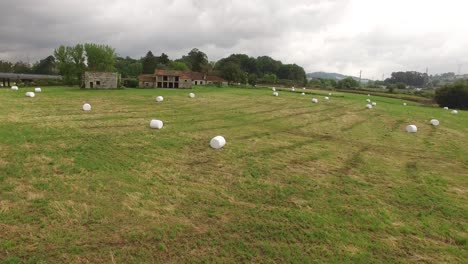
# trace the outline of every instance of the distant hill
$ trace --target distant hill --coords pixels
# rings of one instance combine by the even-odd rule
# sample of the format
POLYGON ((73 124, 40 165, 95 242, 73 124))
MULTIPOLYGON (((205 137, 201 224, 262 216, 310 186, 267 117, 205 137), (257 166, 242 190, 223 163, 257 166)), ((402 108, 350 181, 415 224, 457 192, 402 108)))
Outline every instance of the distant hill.
POLYGON ((319 72, 314 72, 312 73, 308 73, 306 74, 308 79, 315 79, 319 78, 326 79, 331 79, 340 80, 345 78, 349 76, 337 73, 319 72))
MULTIPOLYGON (((337 73, 319 72, 314 72, 312 73, 307 73, 306 75, 309 80, 314 79, 320 78, 323 79, 329 79, 340 80, 350 77, 356 80, 359 80, 359 77, 351 76, 349 76, 337 73)), ((367 79, 362 79, 362 83, 363 81, 364 83, 370 81, 367 79)))

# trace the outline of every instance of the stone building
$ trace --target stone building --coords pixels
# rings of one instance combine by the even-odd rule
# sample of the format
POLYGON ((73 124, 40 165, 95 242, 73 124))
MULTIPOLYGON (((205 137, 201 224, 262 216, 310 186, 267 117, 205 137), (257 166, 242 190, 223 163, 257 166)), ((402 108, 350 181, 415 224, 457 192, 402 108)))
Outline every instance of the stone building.
POLYGON ((197 72, 185 71, 163 70, 155 70, 155 74, 144 74, 139 76, 139 87, 158 88, 190 88, 194 85, 214 84, 218 83, 222 85, 227 85, 227 81, 219 77, 215 76, 208 76, 205 74, 197 72))
POLYGON ((83 87, 87 89, 109 89, 118 88, 120 75, 118 73, 110 72, 85 72, 83 78, 83 87))

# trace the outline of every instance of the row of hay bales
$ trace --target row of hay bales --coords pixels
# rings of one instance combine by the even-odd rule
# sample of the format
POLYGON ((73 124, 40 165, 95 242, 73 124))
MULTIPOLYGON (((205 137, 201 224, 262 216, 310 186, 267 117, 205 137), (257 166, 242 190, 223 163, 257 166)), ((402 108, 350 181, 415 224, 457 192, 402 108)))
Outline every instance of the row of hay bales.
MULTIPOLYGON (((366 99, 367 105, 366 103, 366 108, 368 109, 372 109, 377 106, 377 102, 374 102, 370 99, 366 99)), ((406 131, 409 133, 416 133, 417 131, 417 126, 413 124, 411 124, 406 127, 406 131)), ((429 123, 433 126, 438 126, 440 125, 440 121, 436 119, 431 119, 429 123)), ((277 92, 275 87, 272 87, 273 95, 273 96, 278 97, 279 93, 277 92)), ((317 98, 312 98, 311 102, 315 104, 319 102, 317 98)), ((452 110, 451 113, 454 114, 458 114, 458 110, 452 110)), ((290 91, 295 92, 295 87, 292 87, 290 91)), ((329 100, 331 99, 327 96, 324 97, 325 100, 329 100)), ((449 110, 448 106, 443 108, 445 110, 449 110)), ((403 106, 407 106, 407 105, 406 101, 405 103, 404 101, 403 106)), ((304 91, 303 93, 302 91, 301 95, 305 95, 304 91)), ((370 93, 366 96, 371 97, 370 93)), ((331 96, 332 92, 327 95, 331 96)))

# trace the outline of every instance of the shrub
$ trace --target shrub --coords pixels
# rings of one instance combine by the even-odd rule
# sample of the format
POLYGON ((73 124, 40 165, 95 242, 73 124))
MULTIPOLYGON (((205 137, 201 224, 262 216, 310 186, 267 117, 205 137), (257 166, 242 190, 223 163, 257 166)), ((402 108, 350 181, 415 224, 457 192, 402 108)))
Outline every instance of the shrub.
POLYGON ((128 88, 134 88, 138 87, 139 83, 138 79, 127 79, 123 81, 124 86, 128 88))
POLYGON ((448 84, 443 87, 436 90, 435 95, 435 99, 439 106, 444 107, 446 106, 451 108, 468 109, 468 81, 460 81, 452 84, 448 84))

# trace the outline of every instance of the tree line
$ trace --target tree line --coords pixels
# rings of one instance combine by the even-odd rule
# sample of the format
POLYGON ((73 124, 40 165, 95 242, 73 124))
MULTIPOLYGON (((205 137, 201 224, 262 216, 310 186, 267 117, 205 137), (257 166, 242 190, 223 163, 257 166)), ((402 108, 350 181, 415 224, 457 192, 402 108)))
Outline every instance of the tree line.
POLYGON ((233 54, 216 62, 210 61, 205 53, 195 48, 178 59, 170 59, 168 55, 164 53, 158 56, 154 55, 152 51, 148 51, 145 56, 138 59, 129 57, 118 56, 114 48, 107 45, 89 43, 70 46, 62 45, 54 50, 53 54, 31 65, 24 62, 13 63, 0 60, 0 72, 48 74, 62 74, 65 84, 80 84, 84 71, 106 71, 119 72, 123 78, 131 78, 135 79, 141 74, 152 74, 157 69, 186 71, 187 70, 220 76, 232 83, 248 83, 252 85, 258 83, 307 85, 307 78, 303 68, 295 64, 284 64, 280 61, 267 56, 263 56, 255 58, 244 54, 233 54))

